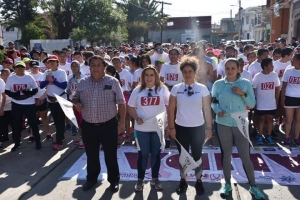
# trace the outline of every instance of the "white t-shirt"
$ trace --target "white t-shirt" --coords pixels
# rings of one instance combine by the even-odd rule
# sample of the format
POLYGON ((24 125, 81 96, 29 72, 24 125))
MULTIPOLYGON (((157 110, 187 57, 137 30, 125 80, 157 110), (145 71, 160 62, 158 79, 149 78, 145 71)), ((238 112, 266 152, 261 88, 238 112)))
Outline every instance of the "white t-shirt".
POLYGON ((123 92, 126 91, 131 91, 131 88, 129 84, 132 84, 133 82, 133 76, 128 70, 122 69, 122 70, 119 74, 122 88, 123 92))
POLYGON ((163 52, 162 54, 158 54, 157 52, 154 52, 154 54, 150 56, 151 61, 151 65, 152 64, 154 65, 156 60, 161 59, 162 59, 166 62, 164 63, 170 62, 169 55, 167 53, 163 52))
POLYGON ((291 97, 295 97, 300 98, 300 70, 298 70, 293 67, 289 68, 287 68, 284 73, 282 79, 283 82, 287 82, 286 92, 285 95, 291 97))
POLYGON ((225 64, 226 60, 223 60, 218 64, 217 69, 217 74, 222 76, 223 79, 226 75, 225 72, 225 64))
POLYGON ((258 73, 262 71, 261 63, 257 62, 257 60, 255 61, 249 66, 248 70, 250 73, 253 78, 257 73, 258 73))
POLYGON ((148 97, 149 89, 147 88, 140 92, 140 86, 137 86, 133 91, 130 97, 128 104, 131 108, 132 107, 136 108, 136 110, 138 117, 142 119, 144 122, 142 125, 138 125, 136 121, 135 124, 135 129, 139 131, 143 131, 147 132, 152 131, 156 131, 157 123, 155 116, 166 110, 166 105, 168 105, 169 100, 169 96, 170 94, 168 89, 166 86, 162 86, 162 88, 156 92, 155 91, 155 87, 151 88, 152 92, 151 91, 152 96, 148 97))
POLYGON ((171 95, 177 98, 177 108, 176 119, 175 121, 178 125, 186 127, 195 127, 203 125, 204 123, 202 100, 203 97, 207 96, 211 95, 210 94, 206 86, 202 84, 198 83, 194 83, 192 87, 193 89, 194 94, 190 96, 188 96, 188 92, 184 90, 188 88, 188 85, 182 83, 174 86, 171 91, 171 95))
MULTIPOLYGON (((37 84, 33 77, 31 75, 27 74, 26 74, 23 76, 17 76, 16 74, 12 74, 14 75, 9 76, 6 83, 5 89, 10 91, 13 92, 21 91, 25 89, 29 89, 29 90, 38 88, 37 84)), ((22 105, 28 105, 35 104, 35 102, 34 97, 30 97, 24 100, 16 100, 12 98, 12 102, 22 105)), ((25 95, 21 92, 20 92, 20 95, 25 95)))
POLYGON ((47 68, 43 62, 39 62, 40 70, 40 72, 44 73, 47 69, 47 68))
POLYGON ((0 105, 1 107, 2 99, 2 93, 6 92, 5 91, 5 83, 1 78, 0 81, 0 105))
POLYGON ((291 62, 289 61, 284 63, 279 60, 277 60, 273 62, 274 70, 277 73, 280 80, 281 82, 282 77, 284 73, 284 72, 289 65, 291 65, 291 62))
POLYGON ((140 78, 143 70, 144 69, 140 68, 136 70, 135 71, 133 77, 133 82, 135 82, 139 83, 140 82, 140 78))
POLYGON ((30 73, 30 74, 35 80, 38 86, 38 93, 33 96, 35 98, 39 98, 44 94, 46 90, 45 88, 41 89, 40 87, 40 83, 44 80, 44 74, 40 72, 38 74, 34 74, 30 73))
POLYGON ((90 76, 91 71, 90 73, 90 67, 84 64, 80 66, 80 72, 86 76, 90 76))
POLYGON ((70 63, 66 63, 65 65, 60 65, 59 63, 58 68, 63 70, 66 71, 67 76, 71 75, 72 73, 72 72, 71 68, 70 63))
POLYGON ((275 88, 280 86, 280 81, 277 74, 275 72, 271 72, 271 73, 266 75, 261 72, 257 74, 256 74, 253 79, 253 88, 256 89, 257 109, 258 110, 273 110, 277 109, 275 94, 275 88))
POLYGON ((163 64, 159 75, 164 78, 164 81, 167 85, 172 86, 173 86, 182 82, 183 78, 182 76, 182 72, 180 71, 179 66, 180 63, 179 62, 175 65, 170 65, 172 64, 168 63, 163 64))
POLYGON ((239 58, 237 59, 242 58, 244 62, 244 65, 247 65, 249 62, 247 58, 248 57, 243 54, 239 54, 238 57, 239 58))
POLYGON ((19 62, 17 61, 21 61, 21 57, 18 57, 14 59, 14 63, 19 62))
MULTIPOLYGON (((57 69, 56 71, 47 70, 44 74, 43 82, 45 79, 46 81, 46 77, 48 74, 52 74, 52 75, 57 81, 61 83, 63 82, 67 82, 67 75, 65 71, 61 69, 57 69)), ((55 95, 53 94, 60 95, 66 90, 59 88, 58 86, 49 83, 46 87, 47 96, 48 95, 54 97, 55 95)), ((65 94, 60 97, 67 98, 67 95, 65 94)), ((47 98, 48 102, 51 102, 48 100, 47 98)))
POLYGON ((73 77, 74 75, 72 74, 67 77, 68 79, 68 85, 67 89, 69 89, 70 90, 72 94, 69 95, 69 99, 72 100, 74 95, 75 95, 77 88, 78 83, 86 76, 85 74, 81 73, 80 75, 80 79, 74 78, 73 77))
POLYGON ((241 74, 241 77, 246 79, 250 81, 252 84, 252 77, 250 73, 248 71, 244 70, 243 71, 241 74))

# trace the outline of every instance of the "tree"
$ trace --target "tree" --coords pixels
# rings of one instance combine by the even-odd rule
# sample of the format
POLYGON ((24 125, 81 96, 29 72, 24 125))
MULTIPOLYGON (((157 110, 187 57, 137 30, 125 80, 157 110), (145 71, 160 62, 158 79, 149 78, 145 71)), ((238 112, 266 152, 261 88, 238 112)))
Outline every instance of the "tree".
POLYGON ((80 5, 85 1, 88 1, 86 0, 79 1, 73 0, 40 0, 41 2, 41 8, 45 11, 43 12, 47 12, 55 28, 54 30, 56 33, 56 37, 59 39, 68 39, 71 32, 74 27, 76 27, 76 16, 80 9, 80 5))
POLYGON ((27 25, 34 20, 37 15, 37 12, 38 0, 1 0, 0 3, 1 10, 0 12, 2 16, 5 21, 4 25, 9 29, 14 27, 18 28, 21 32, 24 30, 26 25, 27 25))
POLYGON ((44 33, 42 29, 41 29, 33 23, 30 23, 26 25, 22 33, 22 38, 18 41, 25 46, 29 46, 31 38, 32 39, 46 39, 46 35, 44 33))
POLYGON ((85 39, 86 31, 85 29, 75 28, 74 28, 70 34, 70 38, 74 41, 80 41, 84 39, 85 39))
POLYGON ((147 36, 147 30, 151 27, 157 27, 157 25, 164 25, 168 19, 168 15, 165 15, 161 16, 161 12, 158 8, 160 4, 153 0, 116 0, 113 2, 117 5, 118 9, 122 10, 127 16, 127 21, 128 25, 127 27, 129 34, 129 39, 132 40, 136 40, 137 37, 146 36, 147 36))
POLYGON ((84 27, 86 36, 84 37, 92 44, 96 41, 104 41, 107 36, 113 31, 116 30, 120 26, 125 26, 126 15, 122 11, 118 11, 112 7, 110 0, 87 0, 81 5, 81 9, 78 15, 77 22, 78 27, 84 27))
POLYGON ((140 22, 135 22, 128 24, 128 27, 127 27, 129 35, 129 41, 136 41, 137 39, 138 38, 145 35, 148 29, 148 26, 146 22, 138 21, 140 22))

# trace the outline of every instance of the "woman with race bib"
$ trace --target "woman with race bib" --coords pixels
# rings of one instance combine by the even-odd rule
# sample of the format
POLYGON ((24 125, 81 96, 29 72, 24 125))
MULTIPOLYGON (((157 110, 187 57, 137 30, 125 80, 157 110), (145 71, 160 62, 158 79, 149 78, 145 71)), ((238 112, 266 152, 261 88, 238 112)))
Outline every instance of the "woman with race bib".
MULTIPOLYGON (((130 97, 128 104, 128 113, 135 121, 135 134, 138 151, 137 170, 138 168, 138 180, 135 186, 135 191, 138 192, 142 190, 144 185, 144 181, 149 155, 151 153, 151 167, 152 177, 151 184, 158 190, 164 189, 158 178, 161 160, 160 155, 161 149, 164 149, 165 142, 164 141, 164 136, 161 131, 158 131, 159 127, 156 116, 166 111, 169 99, 169 92, 167 87, 160 81, 158 73, 154 67, 149 66, 142 70, 141 79, 141 84, 134 89, 130 97)), ((161 120, 166 121, 164 116, 161 120)), ((163 129, 166 127, 160 127, 163 129)))
POLYGON ((231 113, 246 111, 246 106, 253 108, 256 102, 253 89, 251 83, 246 79, 240 77, 239 61, 234 58, 230 58, 225 61, 225 77, 215 82, 212 88, 212 107, 215 113, 217 114, 216 119, 218 129, 217 134, 220 143, 223 171, 225 179, 225 186, 221 188, 220 192, 221 196, 228 196, 232 189, 230 180, 231 178, 231 159, 233 143, 235 144, 244 167, 250 186, 249 192, 254 195, 255 199, 264 199, 264 196, 255 184, 254 168, 250 158, 250 146, 248 141, 239 130, 236 121, 231 117, 231 113))

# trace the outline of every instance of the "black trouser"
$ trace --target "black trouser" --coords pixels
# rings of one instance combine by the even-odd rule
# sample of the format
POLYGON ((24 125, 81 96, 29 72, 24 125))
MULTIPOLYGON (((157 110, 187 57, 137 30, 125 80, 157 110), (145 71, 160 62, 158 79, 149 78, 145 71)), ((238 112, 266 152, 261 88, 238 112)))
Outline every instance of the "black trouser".
MULTIPOLYGON (((4 111, 4 115, 2 116, 0 116, 0 142, 3 142, 9 140, 8 135, 9 129, 8 131, 8 127, 10 124, 12 129, 13 128, 12 121, 13 123, 12 118, 12 112, 11 110, 9 111, 4 111)), ((12 135, 13 137, 13 132, 12 135)))
POLYGON ((89 181, 96 182, 100 173, 101 168, 100 165, 99 156, 100 142, 103 148, 108 175, 108 182, 113 183, 119 182, 120 177, 119 173, 119 169, 117 159, 118 130, 117 131, 118 123, 116 116, 110 120, 104 123, 96 124, 92 124, 87 122, 83 120, 81 125, 82 131, 82 139, 84 144, 87 157, 87 180, 89 181))
MULTIPOLYGON (((206 135, 205 134, 205 125, 203 125, 196 127, 185 127, 175 124, 176 133, 176 137, 178 141, 183 147, 187 152, 189 152, 189 148, 191 145, 192 155, 193 159, 197 162, 202 156, 202 149, 205 139, 206 135)), ((202 177, 202 168, 203 162, 201 162, 200 166, 196 168, 195 169, 195 175, 198 180, 202 177)), ((186 173, 185 175, 181 166, 180 167, 180 174, 182 178, 186 178, 186 173)), ((181 147, 176 141, 178 152, 179 150, 179 155, 181 152, 181 147)))
POLYGON ((48 104, 53 118, 56 129, 56 144, 62 145, 64 137, 65 127, 65 115, 59 104, 60 103, 54 102, 56 103, 50 103, 48 104))
POLYGON ((35 105, 36 104, 28 105, 23 105, 12 102, 13 128, 13 133, 14 131, 13 137, 15 144, 20 144, 22 128, 23 116, 24 115, 26 116, 30 127, 34 136, 36 143, 39 143, 40 141, 40 137, 39 130, 38 126, 36 122, 35 105))

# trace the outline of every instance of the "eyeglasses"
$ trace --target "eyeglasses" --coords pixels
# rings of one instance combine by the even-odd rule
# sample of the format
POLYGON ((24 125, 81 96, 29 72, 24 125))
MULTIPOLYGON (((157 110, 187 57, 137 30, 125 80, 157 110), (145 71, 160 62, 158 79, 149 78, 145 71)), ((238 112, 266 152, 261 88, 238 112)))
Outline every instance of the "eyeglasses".
POLYGON ((150 89, 148 91, 148 97, 152 97, 152 93, 150 93, 154 90, 150 89))
POLYGON ((194 94, 193 87, 189 86, 188 87, 188 88, 184 90, 186 92, 187 91, 188 96, 192 96, 194 94))

